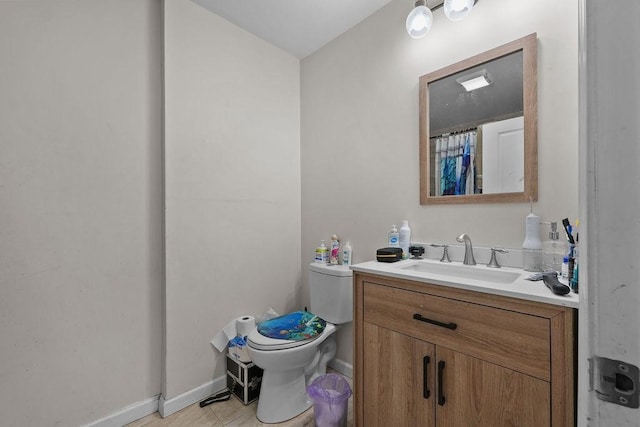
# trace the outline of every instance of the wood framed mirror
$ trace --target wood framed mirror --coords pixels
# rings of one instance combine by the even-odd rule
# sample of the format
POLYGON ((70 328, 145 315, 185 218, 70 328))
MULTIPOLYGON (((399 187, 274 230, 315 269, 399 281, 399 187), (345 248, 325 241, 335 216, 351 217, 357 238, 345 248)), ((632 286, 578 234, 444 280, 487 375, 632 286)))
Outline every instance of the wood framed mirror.
POLYGON ((535 33, 420 77, 419 81, 420 175, 420 205, 437 204, 528 202, 537 200, 538 179, 537 142, 537 37, 535 33), (468 84, 479 83, 484 86, 475 89, 468 84))

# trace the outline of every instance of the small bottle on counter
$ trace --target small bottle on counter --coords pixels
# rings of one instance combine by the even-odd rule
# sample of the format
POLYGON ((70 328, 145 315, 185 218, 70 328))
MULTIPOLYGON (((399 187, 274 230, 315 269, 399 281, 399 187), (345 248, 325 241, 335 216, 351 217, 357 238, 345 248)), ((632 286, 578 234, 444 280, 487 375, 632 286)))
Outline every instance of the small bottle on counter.
POLYGON ((340 247, 339 238, 337 234, 331 235, 330 248, 329 263, 333 265, 338 265, 339 263, 339 259, 340 247))
POLYGON ((557 229, 557 222, 551 222, 550 225, 551 230, 548 234, 548 239, 543 244, 542 265, 543 271, 551 271, 560 272, 562 268, 563 260, 566 253, 565 246, 559 239, 559 233, 557 229))
POLYGON ((388 234, 388 243, 389 247, 400 247, 399 242, 399 233, 396 227, 396 225, 392 225, 392 229, 391 230, 388 234))
POLYGON ((561 268, 561 277, 565 279, 569 279, 569 256, 565 255, 563 258, 563 260, 561 268))
POLYGON ((570 286, 574 293, 579 293, 579 244, 578 246, 579 240, 579 236, 577 233, 576 236, 574 251, 574 263, 573 272, 571 277, 570 286))
POLYGON ((322 240, 320 246, 317 247, 315 253, 315 262, 321 263, 325 264, 328 263, 329 257, 328 249, 326 245, 324 240, 322 240))
POLYGON ((352 249, 349 241, 347 241, 342 250, 342 265, 351 265, 352 261, 352 249))
POLYGON ((403 222, 399 232, 399 244, 403 251, 402 259, 409 259, 409 249, 411 238, 411 230, 408 223, 408 220, 403 220, 403 222))

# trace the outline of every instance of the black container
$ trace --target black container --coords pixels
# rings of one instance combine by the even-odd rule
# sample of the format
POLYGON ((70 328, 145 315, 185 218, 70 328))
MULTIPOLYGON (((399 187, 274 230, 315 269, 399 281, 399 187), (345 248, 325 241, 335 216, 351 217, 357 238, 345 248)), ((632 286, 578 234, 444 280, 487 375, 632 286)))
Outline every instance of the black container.
POLYGON ((403 252, 401 248, 395 247, 389 247, 385 248, 377 249, 376 256, 377 261, 390 263, 402 260, 402 254, 403 252))
POLYGON ((227 356, 227 388, 239 399, 246 405, 257 399, 259 395, 263 372, 264 371, 252 362, 245 363, 235 360, 231 357, 227 356))

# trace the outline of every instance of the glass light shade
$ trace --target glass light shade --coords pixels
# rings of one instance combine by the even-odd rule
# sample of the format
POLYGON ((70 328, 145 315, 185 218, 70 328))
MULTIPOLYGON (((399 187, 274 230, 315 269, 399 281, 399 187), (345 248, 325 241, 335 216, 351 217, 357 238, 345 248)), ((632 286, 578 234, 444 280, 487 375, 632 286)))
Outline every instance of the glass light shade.
POLYGON ((418 5, 408 15, 406 22, 406 28, 409 35, 414 38, 420 38, 427 34, 432 26, 433 16, 431 10, 424 5, 418 5))
POLYGON ((453 21, 457 21, 462 19, 469 14, 474 5, 474 0, 444 0, 444 12, 447 17, 448 18, 453 21))

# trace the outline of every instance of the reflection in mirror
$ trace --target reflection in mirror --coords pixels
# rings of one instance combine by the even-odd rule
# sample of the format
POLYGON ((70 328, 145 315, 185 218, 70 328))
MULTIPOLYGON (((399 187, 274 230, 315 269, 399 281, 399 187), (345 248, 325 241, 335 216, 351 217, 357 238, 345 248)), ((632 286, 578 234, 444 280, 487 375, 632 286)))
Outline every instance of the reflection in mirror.
POLYGON ((537 199, 537 162, 536 41, 536 34, 526 37, 424 76, 420 77, 420 151, 421 173, 421 204, 442 203, 525 202, 537 199))

